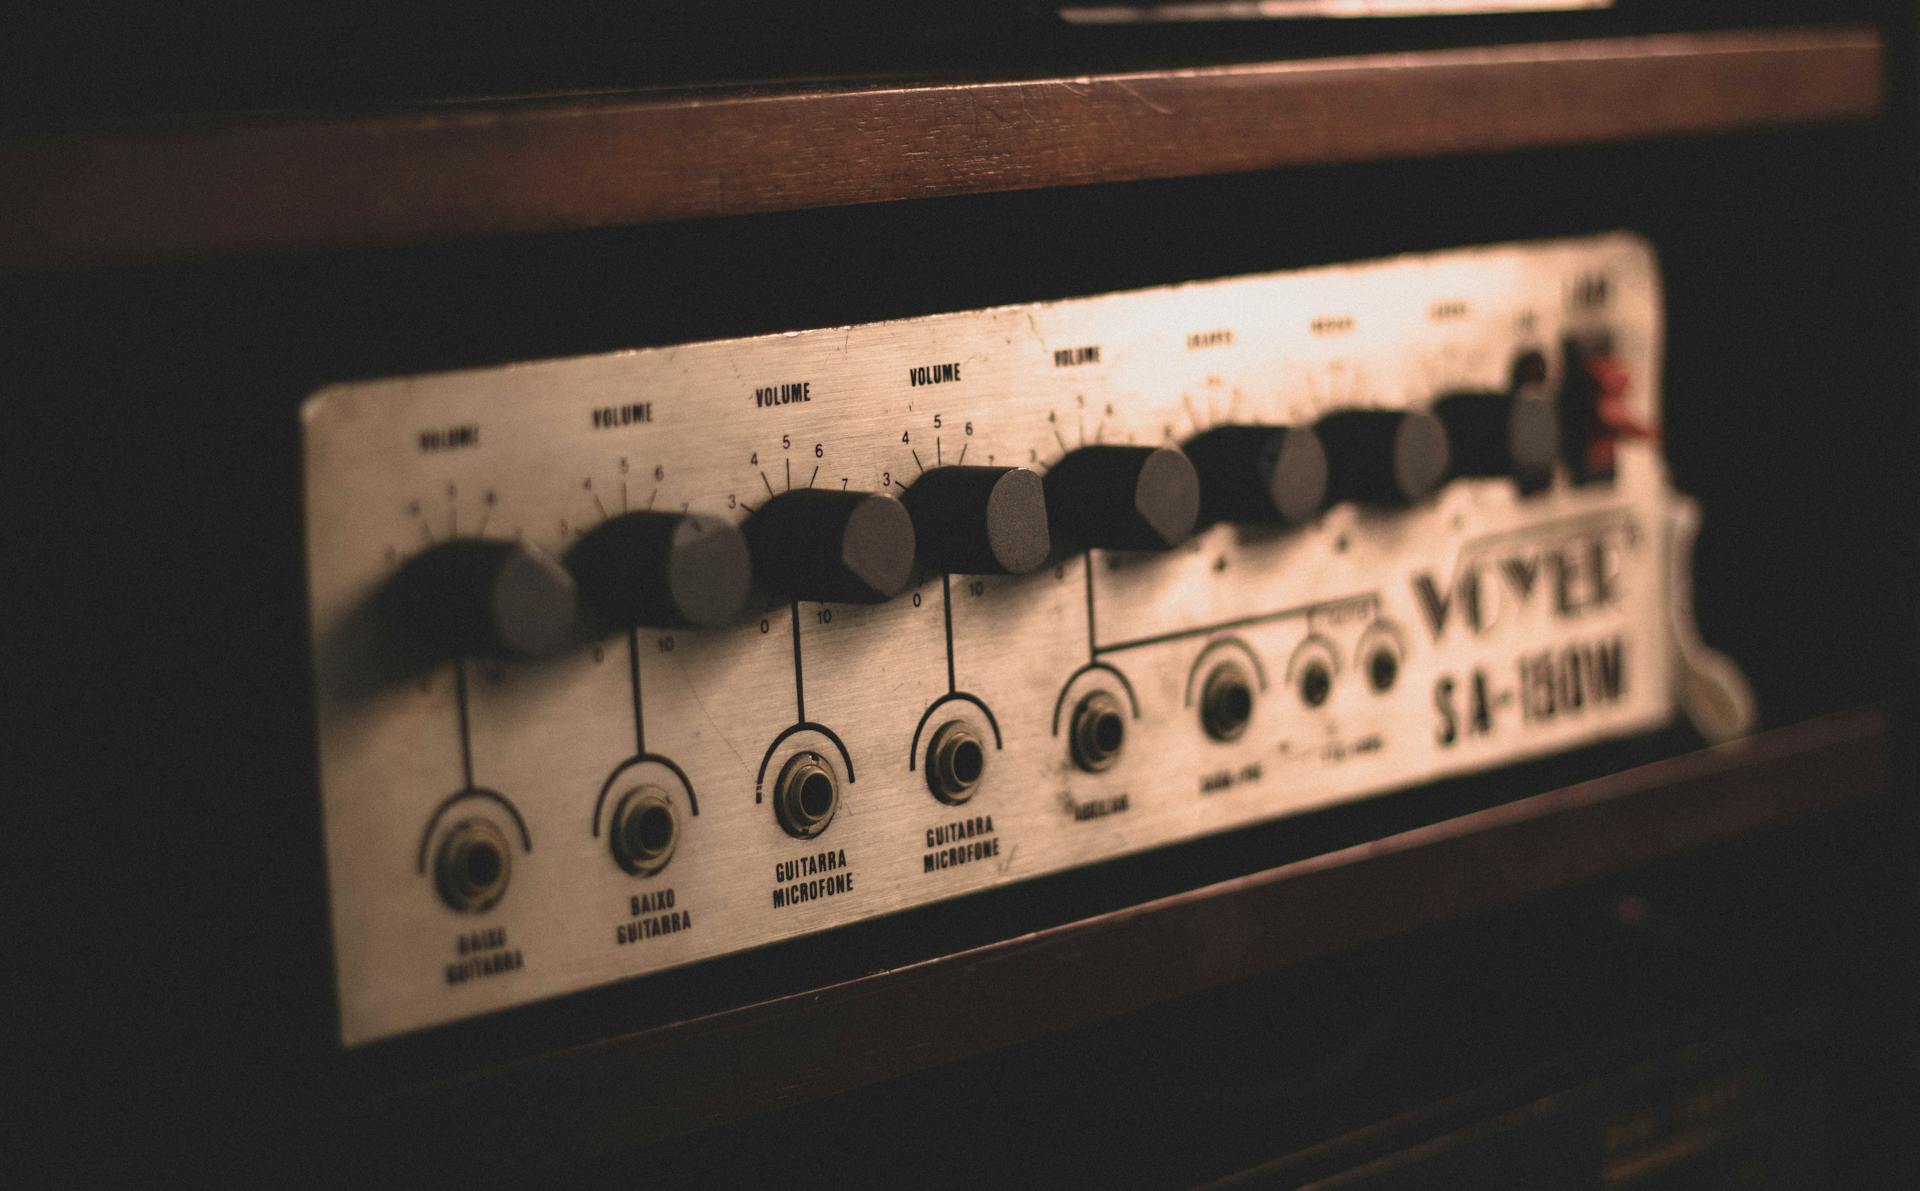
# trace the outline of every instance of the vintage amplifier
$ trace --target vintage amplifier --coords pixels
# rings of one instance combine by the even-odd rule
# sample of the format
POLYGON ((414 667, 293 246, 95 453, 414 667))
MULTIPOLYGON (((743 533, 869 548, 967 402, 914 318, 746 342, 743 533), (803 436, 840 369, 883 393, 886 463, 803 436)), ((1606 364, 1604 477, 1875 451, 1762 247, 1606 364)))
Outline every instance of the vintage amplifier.
POLYGON ((0 321, 8 399, 10 749, 14 767, 19 1168, 31 1183, 811 1183, 1261 1185, 1861 1185, 1898 1170, 1911 1084, 1906 737, 1912 541, 1901 501, 1914 366, 1907 9, 1621 4, 1309 22, 1182 6, 1008 6, 1003 21, 903 7, 860 34, 732 39, 680 12, 633 59, 576 31, 637 16, 556 10, 546 52, 447 27, 323 84, 306 66, 73 77, 10 111, 0 143, 0 321))
POLYGON ((1751 725, 1744 683, 1723 659, 1699 655, 1674 589, 1688 571, 1656 442, 1663 319, 1655 254, 1631 236, 1497 248, 894 322, 329 387, 302 407, 321 775, 344 1041, 364 1041, 1411 784, 1669 725, 1681 690, 1704 687, 1709 731, 1730 738, 1751 725))

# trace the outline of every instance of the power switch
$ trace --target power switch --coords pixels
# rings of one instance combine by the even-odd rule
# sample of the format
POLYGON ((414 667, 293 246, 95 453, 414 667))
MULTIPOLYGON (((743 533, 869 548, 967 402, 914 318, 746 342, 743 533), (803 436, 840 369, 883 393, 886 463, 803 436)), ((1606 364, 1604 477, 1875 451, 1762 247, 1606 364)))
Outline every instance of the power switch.
POLYGON ((1622 440, 1647 441, 1657 439, 1657 429, 1637 416, 1630 407, 1631 375, 1615 353, 1611 334, 1569 336, 1564 343, 1566 364, 1559 402, 1563 457, 1575 484, 1610 483, 1615 476, 1617 447, 1622 440))

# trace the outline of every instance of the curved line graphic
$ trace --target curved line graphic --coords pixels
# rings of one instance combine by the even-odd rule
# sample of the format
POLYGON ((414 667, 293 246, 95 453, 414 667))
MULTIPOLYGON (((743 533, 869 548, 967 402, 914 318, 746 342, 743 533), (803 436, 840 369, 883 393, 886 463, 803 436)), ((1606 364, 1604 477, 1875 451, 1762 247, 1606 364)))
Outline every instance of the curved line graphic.
POLYGON ((1264 693, 1268 686, 1268 678, 1262 661, 1252 648, 1239 636, 1222 636, 1214 639, 1200 651, 1190 669, 1185 688, 1184 706, 1192 706, 1194 684, 1204 660, 1218 648, 1225 647, 1239 648, 1253 666, 1259 690, 1264 693))
POLYGON ((445 812, 456 803, 467 798, 489 799, 499 804, 511 817, 520 836, 524 852, 531 853, 530 836, 524 821, 520 814, 510 801, 496 791, 477 787, 467 787, 454 793, 440 803, 429 818, 418 849, 416 871, 424 874, 427 849, 437 823, 445 812))
POLYGON ((697 800, 692 783, 680 766, 665 756, 643 752, 621 762, 610 774, 603 784, 595 801, 592 820, 592 835, 597 838, 600 833, 600 823, 605 801, 614 783, 623 772, 640 764, 648 762, 658 763, 671 771, 684 788, 689 802, 691 814, 697 817, 699 813, 697 800))
POLYGON ((1306 636, 1295 649, 1289 659, 1285 677, 1287 682, 1291 684, 1294 680, 1296 668, 1302 656, 1310 646, 1317 645, 1326 652, 1334 678, 1338 678, 1342 672, 1340 656, 1330 639, 1316 633, 1306 636))
POLYGON ((1408 650, 1406 636, 1397 623, 1383 619, 1376 619, 1363 630, 1356 644, 1355 656, 1357 660, 1364 652, 1366 646, 1374 637, 1382 635, 1390 637, 1398 648, 1402 657, 1407 656, 1408 650))
POLYGON ((1082 665, 1070 674, 1057 696, 1052 718, 1052 735, 1058 736, 1060 716, 1066 696, 1075 681, 1084 674, 1094 670, 1100 670, 1112 674, 1122 686, 1127 696, 1133 718, 1138 719, 1140 714, 1137 698, 1130 682, 1122 672, 1110 664, 1100 661, 1094 661, 1082 665))
POLYGON ((773 755, 783 741, 802 731, 815 731, 825 736, 837 749, 846 767, 849 785, 855 782, 854 767, 849 753, 843 742, 832 730, 821 724, 809 721, 802 721, 787 728, 777 735, 766 751, 756 773, 755 790, 755 802, 763 801, 763 786, 765 773, 773 755))
POLYGON ((1002 749, 1002 736, 996 718, 985 702, 969 692, 953 691, 942 696, 929 705, 917 725, 911 739, 908 768, 911 773, 916 768, 918 744, 925 726, 935 710, 947 702, 962 701, 971 703, 980 709, 987 719, 993 733, 996 750, 1002 749))

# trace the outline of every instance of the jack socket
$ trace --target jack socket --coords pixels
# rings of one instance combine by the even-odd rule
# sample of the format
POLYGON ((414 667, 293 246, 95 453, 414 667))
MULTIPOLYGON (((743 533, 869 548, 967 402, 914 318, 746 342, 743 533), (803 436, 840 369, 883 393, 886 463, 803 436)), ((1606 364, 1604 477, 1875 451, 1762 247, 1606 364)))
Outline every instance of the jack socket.
POLYGON ((1210 671, 1202 687, 1200 712, 1202 725, 1207 734, 1216 741, 1231 742, 1244 734, 1250 722, 1254 705, 1254 689, 1246 670, 1235 662, 1221 662, 1210 671))
POLYGON ((437 888, 442 900, 451 908, 462 913, 482 913, 497 904, 507 890, 511 871, 510 846, 504 833, 492 822, 483 818, 471 818, 455 824, 444 838, 436 853, 434 867, 437 888))
POLYGON ((837 776, 826 759, 817 752, 808 751, 797 754, 786 763, 777 778, 774 797, 776 815, 783 829, 795 838, 812 839, 825 831, 837 810, 839 790, 837 776))
POLYGON ((930 791, 942 802, 958 806, 972 798, 983 777, 987 761, 986 749, 980 737, 969 722, 957 719, 945 722, 933 735, 926 757, 925 774, 930 791))
POLYGON ((1117 761, 1125 741, 1126 731, 1125 714, 1118 700, 1105 690, 1097 690, 1087 695, 1076 705, 1071 722, 1070 748, 1074 763, 1087 772, 1101 772, 1113 766, 1117 761))
POLYGON ((649 876, 662 870, 671 859, 678 840, 677 816, 665 791, 656 786, 644 785, 629 789, 621 798, 612 817, 609 837, 613 856, 623 870, 637 876, 649 876))

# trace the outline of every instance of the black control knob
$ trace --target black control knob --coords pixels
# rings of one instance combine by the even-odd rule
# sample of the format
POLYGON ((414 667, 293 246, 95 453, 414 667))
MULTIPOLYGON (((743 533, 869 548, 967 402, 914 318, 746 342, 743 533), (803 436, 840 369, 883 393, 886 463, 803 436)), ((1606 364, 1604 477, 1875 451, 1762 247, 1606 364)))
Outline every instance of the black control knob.
POLYGON ((1201 484, 1201 521, 1209 523, 1220 521, 1293 525, 1311 520, 1325 506, 1328 481, 1328 459, 1322 443, 1312 430, 1304 427, 1231 425, 1208 430, 1186 444, 1185 449, 1197 469, 1201 484))
POLYGON ((463 656, 544 657, 559 653, 574 641, 578 604, 576 584, 569 572, 543 550, 519 541, 465 537, 437 544, 408 560, 390 582, 380 601, 391 622, 419 647, 437 659, 463 656))
POLYGON ((1200 482, 1193 464, 1182 451, 1165 447, 1107 446, 1087 446, 1069 452, 1044 477, 1051 532, 1059 541, 1082 547, 1143 550, 1172 548, 1191 536, 1199 514, 1200 482))
POLYGON ((901 498, 911 515, 920 561, 931 570, 968 574, 1027 574, 1041 567, 1051 549, 1044 488, 1040 476, 1024 468, 943 465, 923 474, 901 498))
POLYGON ((1550 477, 1559 449, 1559 418, 1555 401, 1535 387, 1511 393, 1494 391, 1464 391, 1447 394, 1436 401, 1432 409, 1446 427, 1454 475, 1488 477, 1512 476, 1528 488, 1550 477))
POLYGON ((912 577, 916 538, 912 520, 903 503, 886 494, 805 489, 786 492, 769 499, 747 522, 746 531, 756 574, 768 589, 785 598, 852 603, 878 603, 902 592, 912 577))
POLYGON ((1447 432, 1439 418, 1419 410, 1343 410, 1327 415, 1314 426, 1329 459, 1329 499, 1333 502, 1350 501, 1379 506, 1402 506, 1417 503, 1432 495, 1446 479, 1450 459, 1447 432))
POLYGON ((588 532, 568 554, 565 562, 579 583, 583 600, 591 610, 614 626, 717 626, 733 621, 746 605, 751 587, 752 563, 744 536, 732 522, 717 517, 645 511, 616 515, 588 532))

